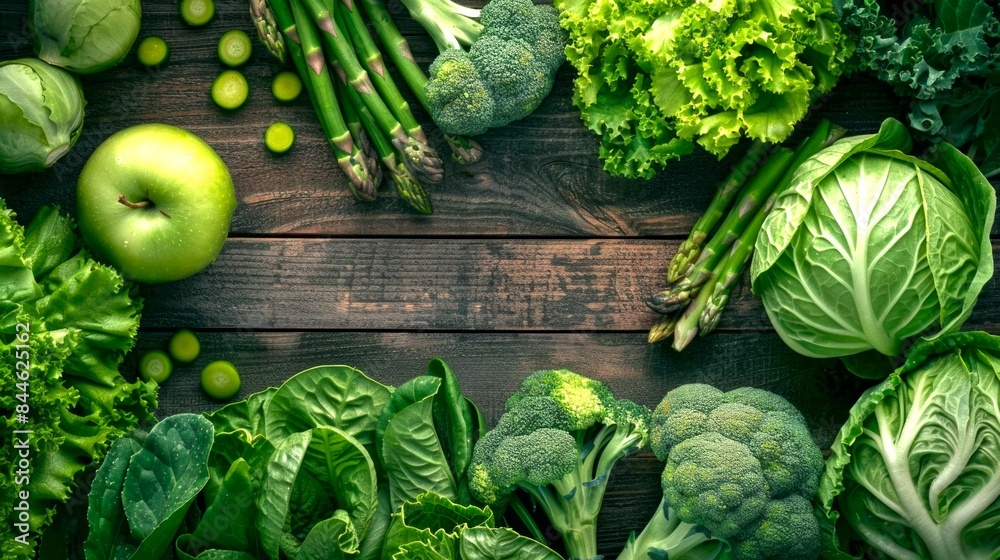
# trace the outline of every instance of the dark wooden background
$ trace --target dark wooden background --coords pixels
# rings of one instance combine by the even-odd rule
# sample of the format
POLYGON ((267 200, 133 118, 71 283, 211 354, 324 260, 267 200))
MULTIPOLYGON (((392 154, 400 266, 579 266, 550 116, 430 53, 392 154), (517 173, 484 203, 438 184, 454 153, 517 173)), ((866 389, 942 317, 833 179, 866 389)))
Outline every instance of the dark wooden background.
MULTIPOLYGON (((672 165, 650 182, 615 179, 603 172, 597 156, 597 138, 582 127, 571 100, 573 71, 564 66, 553 92, 533 116, 478 138, 487 154, 481 163, 463 167, 449 163, 447 181, 433 189, 434 216, 417 216, 386 190, 376 203, 357 203, 348 192, 305 94, 295 104, 277 104, 270 95, 270 80, 282 67, 255 41, 255 55, 243 69, 251 86, 250 100, 239 111, 223 112, 209 98, 210 83, 223 68, 216 55, 216 41, 226 30, 240 28, 254 36, 245 1, 217 0, 217 15, 206 28, 186 28, 173 0, 146 0, 140 37, 159 34, 171 46, 170 64, 157 71, 138 68, 132 55, 118 68, 82 79, 88 104, 83 134, 77 146, 49 171, 27 177, 0 176, 0 194, 25 222, 43 204, 54 202, 73 210, 76 176, 98 143, 122 128, 145 122, 164 122, 192 130, 211 144, 230 167, 239 200, 229 239, 218 261, 203 273, 177 283, 143 287, 146 304, 137 350, 162 347, 172 331, 185 326, 199 332, 204 352, 194 366, 179 367, 161 392, 160 415, 217 408, 198 390, 198 369, 212 359, 228 359, 239 367, 244 382, 241 397, 273 385, 310 366, 338 363, 353 365, 385 383, 396 384, 423 372, 430 357, 442 357, 458 372, 465 390, 495 422, 507 396, 532 370, 564 367, 608 382, 617 395, 654 407, 668 390, 683 383, 704 382, 726 389, 749 385, 781 393, 803 410, 819 443, 827 447, 865 383, 846 374, 836 362, 803 358, 786 348, 771 328, 759 302, 744 288, 732 302, 715 334, 695 341, 683 354, 644 341, 657 316, 644 306, 645 297, 661 287, 665 265, 709 199, 733 158, 720 162, 701 152, 672 165), (262 140, 264 129, 276 119, 290 123, 298 134, 294 149, 283 157, 267 153, 262 140)), ((615 556, 631 530, 641 530, 659 502, 659 462, 648 452, 629 459, 615 471, 605 502, 599 534, 601 551, 615 556)), ((903 106, 886 87, 862 76, 843 80, 837 91, 820 101, 805 127, 823 116, 857 133, 874 133, 883 117, 903 117, 903 106)), ((24 2, 0 0, 0 61, 32 55, 24 2)), ((998 331, 1000 286, 991 281, 967 327, 998 331)), ((434 56, 433 44, 408 19, 400 4, 390 4, 400 26, 412 38, 413 51, 426 65, 434 56)))

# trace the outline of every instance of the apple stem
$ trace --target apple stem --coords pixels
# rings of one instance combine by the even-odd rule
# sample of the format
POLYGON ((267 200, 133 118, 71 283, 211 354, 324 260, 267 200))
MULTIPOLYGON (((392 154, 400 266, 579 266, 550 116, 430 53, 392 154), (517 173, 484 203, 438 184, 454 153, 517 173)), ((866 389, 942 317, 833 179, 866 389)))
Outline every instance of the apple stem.
MULTIPOLYGON (((144 200, 137 203, 129 201, 125 195, 121 194, 118 198, 118 202, 127 207, 133 209, 139 209, 147 207, 153 204, 148 200, 144 200)), ((161 214, 168 218, 171 218, 171 216, 162 210, 158 210, 161 214)))
POLYGON ((138 209, 143 208, 151 204, 147 199, 137 203, 129 201, 125 195, 121 194, 118 198, 118 202, 124 205, 129 208, 134 209, 138 209))

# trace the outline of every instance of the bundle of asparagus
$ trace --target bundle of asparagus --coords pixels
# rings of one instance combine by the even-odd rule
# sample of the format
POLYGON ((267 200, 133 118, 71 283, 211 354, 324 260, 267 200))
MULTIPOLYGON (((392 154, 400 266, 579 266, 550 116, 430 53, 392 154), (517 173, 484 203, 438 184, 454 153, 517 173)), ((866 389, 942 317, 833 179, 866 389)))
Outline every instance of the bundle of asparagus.
MULTIPOLYGON (((443 164, 386 67, 379 49, 369 31, 359 7, 349 0, 250 0, 250 14, 264 43, 280 60, 291 59, 301 77, 340 167, 348 178, 348 185, 356 198, 374 201, 384 170, 403 200, 418 212, 431 214, 432 206, 424 185, 440 183, 444 177, 443 164)), ((417 100, 427 108, 424 87, 428 79, 413 59, 406 41, 395 26, 381 0, 364 0, 369 19, 417 100)), ((445 136, 457 161, 472 164, 482 156, 482 150, 473 140, 463 137, 445 136)))
POLYGON ((756 240, 765 218, 778 195, 789 187, 795 170, 807 159, 843 136, 846 130, 823 119, 812 134, 794 150, 784 147, 769 149, 759 142, 755 142, 716 192, 706 212, 698 219, 689 236, 679 247, 669 265, 667 273, 668 288, 653 295, 646 305, 665 316, 650 329, 648 341, 652 343, 663 341, 674 335, 673 348, 680 352, 698 335, 706 335, 715 328, 733 290, 750 260, 756 240))

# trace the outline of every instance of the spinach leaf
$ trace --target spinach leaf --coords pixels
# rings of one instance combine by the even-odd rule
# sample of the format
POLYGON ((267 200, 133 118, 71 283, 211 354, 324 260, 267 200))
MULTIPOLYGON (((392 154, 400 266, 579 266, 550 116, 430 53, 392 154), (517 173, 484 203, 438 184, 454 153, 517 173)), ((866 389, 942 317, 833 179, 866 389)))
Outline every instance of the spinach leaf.
POLYGON ((142 449, 133 456, 129 464, 122 489, 124 508, 133 537, 141 541, 140 547, 132 557, 138 560, 158 559, 169 549, 188 509, 208 480, 207 463, 213 440, 213 427, 210 421, 199 415, 191 414, 178 414, 165 419, 153 427, 145 441, 142 449))
POLYGON ((390 398, 391 389, 371 379, 358 370, 347 366, 319 366, 299 373, 282 384, 264 408, 264 431, 268 439, 276 445, 293 434, 319 427, 338 427, 374 452, 375 428, 380 412, 390 398))
POLYGON ((141 449, 139 443, 127 436, 116 441, 112 446, 97 473, 89 495, 87 518, 90 529, 84 548, 85 555, 88 560, 111 560, 126 559, 134 552, 135 544, 126 544, 130 541, 121 494, 130 458, 141 449))
MULTIPOLYGON (((389 423, 395 415, 407 407, 437 393, 441 385, 441 381, 434 377, 425 375, 417 377, 406 382, 395 390, 381 411, 376 426, 376 441, 382 442, 389 423)), ((380 460, 384 460, 382 445, 378 445, 377 450, 380 460)))
POLYGON ((391 506, 394 510, 404 503, 427 491, 431 491, 453 500, 458 500, 456 481, 446 458, 433 421, 434 394, 408 406, 394 416, 388 424, 382 443, 385 466, 389 481, 391 506))
POLYGON ((204 490, 204 501, 206 505, 211 505, 215 500, 221 488, 224 476, 228 473, 230 468, 237 460, 242 459, 249 464, 251 481, 254 493, 258 490, 265 470, 267 462, 274 451, 274 446, 262 435, 254 435, 251 431, 244 429, 238 429, 232 432, 217 433, 208 463, 210 479, 204 490))
POLYGON ((388 491, 384 484, 379 484, 377 499, 377 508, 369 529, 360 544, 360 550, 357 560, 380 560, 386 533, 393 514, 388 491))
POLYGON ((235 431, 239 429, 245 429, 256 435, 264 433, 264 409, 278 389, 273 387, 260 392, 252 394, 245 400, 228 404, 213 412, 204 415, 215 425, 216 434, 235 431))
POLYGON ((468 528, 462 532, 459 547, 459 552, 461 560, 495 560, 531 558, 533 560, 562 560, 561 556, 541 543, 520 534, 508 528, 497 528, 480 526, 468 528))
POLYGON ((288 537, 298 540, 297 535, 290 535, 286 528, 296 526, 309 526, 311 531, 316 523, 325 520, 313 507, 309 519, 293 518, 301 516, 301 511, 291 511, 290 505, 300 480, 315 480, 311 488, 328 490, 330 505, 326 507, 328 517, 333 517, 338 509, 345 509, 359 539, 364 537, 375 513, 377 505, 376 471, 370 455, 358 441, 339 428, 316 428, 289 436, 279 445, 268 464, 258 501, 259 514, 257 526, 264 551, 272 559, 278 558, 279 550, 295 549, 295 543, 287 544, 288 537))
POLYGON ((208 549, 224 549, 252 553, 256 553, 256 534, 255 530, 256 506, 249 463, 240 457, 233 463, 224 479, 216 500, 207 508, 199 523, 187 541, 186 551, 192 554, 196 554, 208 549))
POLYGON ((349 515, 345 510, 337 510, 333 516, 315 525, 304 540, 295 560, 344 560, 354 557, 358 552, 359 539, 349 515))

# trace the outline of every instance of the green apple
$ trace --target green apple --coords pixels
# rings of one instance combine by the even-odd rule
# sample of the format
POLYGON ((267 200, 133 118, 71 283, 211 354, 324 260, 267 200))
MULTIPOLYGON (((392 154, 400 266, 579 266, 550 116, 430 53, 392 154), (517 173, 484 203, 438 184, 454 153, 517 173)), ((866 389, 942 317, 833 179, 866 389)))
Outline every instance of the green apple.
POLYGON ((226 239, 236 203, 234 186, 226 165, 210 146, 191 132, 165 124, 143 124, 117 132, 100 145, 85 164, 77 184, 77 218, 82 236, 98 258, 114 266, 127 276, 140 282, 159 283, 178 280, 199 272, 216 259, 226 239))

